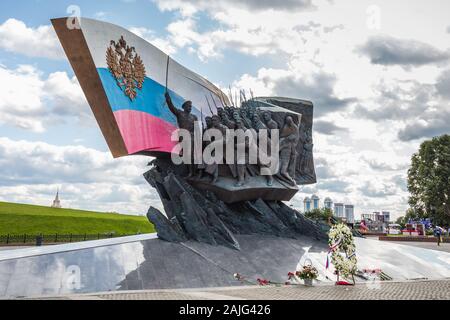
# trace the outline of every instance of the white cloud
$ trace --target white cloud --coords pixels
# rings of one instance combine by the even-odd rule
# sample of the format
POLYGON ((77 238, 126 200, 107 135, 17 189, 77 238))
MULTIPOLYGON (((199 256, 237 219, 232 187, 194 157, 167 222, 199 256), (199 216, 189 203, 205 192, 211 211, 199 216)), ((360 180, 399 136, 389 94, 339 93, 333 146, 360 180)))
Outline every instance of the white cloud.
POLYGON ((392 37, 388 35, 380 35, 378 36, 370 37, 366 43, 358 49, 361 53, 368 56, 373 64, 386 65, 400 65, 407 69, 416 66, 439 63, 447 63, 450 59, 450 52, 444 52, 426 43, 409 39, 400 39, 392 37))
POLYGON ((53 28, 48 25, 35 28, 28 27, 25 23, 19 20, 11 18, 0 25, 0 48, 11 52, 18 53, 31 57, 41 57, 53 59, 64 59, 64 53, 53 28))
MULTIPOLYGON (((197 53, 201 60, 221 58, 224 51, 230 49, 247 55, 276 57, 277 62, 287 66, 274 68, 269 65, 252 74, 247 72, 237 78, 232 87, 238 89, 252 89, 257 96, 280 95, 312 100, 315 104, 316 121, 320 126, 315 129, 315 151, 319 183, 314 186, 305 186, 293 202, 301 205, 303 196, 319 193, 324 198, 329 195, 336 201, 350 203, 356 206, 357 215, 375 210, 391 210, 394 216, 402 214, 407 207, 406 172, 412 153, 416 151, 420 141, 399 141, 398 134, 410 118, 424 116, 423 106, 433 94, 433 83, 439 74, 437 66, 416 67, 414 75, 402 68, 374 65, 354 51, 356 47, 367 40, 372 34, 366 27, 364 20, 354 18, 355 12, 360 10, 363 19, 368 5, 362 2, 350 9, 343 4, 327 5, 320 8, 324 13, 305 13, 300 11, 262 10, 257 12, 230 5, 226 8, 220 6, 213 11, 205 7, 190 8, 191 1, 181 10, 182 18, 168 25, 169 38, 175 46, 197 53), (202 22, 194 15, 199 10, 206 10, 212 20, 218 23, 212 30, 202 30, 202 22), (372 113, 363 115, 354 111, 357 103, 372 113), (338 9, 343 11, 343 15, 332 15, 338 9)), ((175 2, 171 1, 172 10, 176 10, 175 2)), ((419 39, 422 43, 428 40, 419 39)))
POLYGON ((160 10, 165 11, 180 11, 183 16, 188 16, 204 10, 215 12, 233 8, 244 9, 250 11, 256 11, 256 12, 265 10, 278 11, 307 10, 311 10, 316 9, 311 0, 286 0, 282 1, 260 0, 249 0, 245 1, 235 0, 218 0, 214 1, 204 0, 154 0, 157 4, 160 10))
POLYGON ((221 25, 216 29, 200 32, 197 19, 189 15, 168 25, 169 39, 174 45, 180 48, 190 48, 196 51, 202 60, 221 57, 224 50, 229 49, 253 56, 282 53, 292 55, 303 51, 307 42, 312 41, 317 42, 318 39, 325 41, 334 32, 342 31, 342 26, 316 24, 311 21, 307 22, 303 20, 301 14, 297 12, 278 12, 264 11, 256 13, 241 9, 229 8, 221 12, 216 13, 212 18, 221 25), (271 23, 264 23, 271 20, 271 23))
POLYGON ((305 72, 299 73, 294 69, 269 69, 263 68, 258 71, 257 76, 253 77, 247 74, 243 76, 240 80, 234 83, 234 87, 241 88, 252 89, 258 95, 271 95, 295 98, 309 100, 314 102, 316 107, 315 112, 319 117, 331 112, 341 111, 356 100, 352 98, 343 98, 336 96, 335 87, 337 80, 335 75, 327 73, 317 69, 309 73, 305 72))
POLYGON ((168 55, 172 55, 176 53, 177 49, 170 41, 156 36, 154 31, 151 30, 143 27, 133 27, 129 30, 152 44, 168 55))
POLYGON ((24 65, 12 70, 0 66, 0 95, 2 98, 0 101, 0 123, 7 124, 36 132, 42 132, 46 130, 46 125, 56 122, 64 122, 69 117, 73 117, 81 121, 79 123, 91 123, 92 115, 83 93, 75 77, 71 78, 64 72, 56 72, 51 74, 46 78, 34 66, 24 65))
MULTIPOLYGON (((215 63, 226 62, 225 52, 229 50, 247 55, 267 58, 267 65, 252 73, 244 66, 236 72, 234 87, 253 90, 256 95, 279 94, 314 100, 319 127, 314 132, 315 151, 319 181, 317 185, 304 187, 296 199, 301 202, 304 195, 314 191, 323 197, 330 196, 336 201, 355 204, 357 213, 387 209, 398 215, 407 208, 406 171, 410 157, 425 136, 444 131, 448 113, 448 74, 444 74, 437 63, 424 64, 428 59, 423 49, 433 48, 434 61, 448 51, 448 35, 445 31, 448 25, 448 2, 441 2, 437 11, 435 6, 425 2, 415 4, 413 11, 409 0, 378 1, 382 18, 379 30, 367 29, 367 8, 374 3, 370 0, 354 1, 350 7, 346 1, 315 0, 312 4, 320 9, 314 11, 309 1, 258 1, 154 0, 162 11, 174 11, 174 19, 167 27, 168 37, 161 38, 147 28, 132 28, 135 32, 170 54, 185 50, 196 55, 203 61, 211 60, 215 63), (384 33, 404 44, 404 39, 411 39, 413 44, 422 44, 408 63, 417 66, 410 73, 401 66, 375 65, 354 51, 356 47, 384 33), (403 131, 403 142, 398 136, 403 131), (276 66, 269 63, 276 59, 276 66)), ((9 71, 2 66, 3 81, 12 82, 0 87, 1 97, 6 96, 12 107, 7 107, 0 102, 0 121, 39 131, 50 122, 49 111, 61 118, 79 113, 81 95, 75 80, 58 73, 44 78, 36 69, 24 67, 9 71), (19 99, 16 85, 21 81, 27 84, 27 89, 19 99), (66 98, 76 112, 63 108, 66 98), (6 87, 15 94, 8 96, 2 87, 6 87)), ((51 182, 55 185, 67 179, 76 200, 83 204, 103 199, 97 206, 108 206, 108 200, 127 200, 120 196, 124 189, 135 204, 141 193, 138 182, 126 183, 122 186, 108 177, 100 177, 90 170, 77 181, 70 170, 63 166, 59 169, 64 179, 51 182)), ((43 177, 36 176, 36 185, 11 184, 0 191, 24 188, 16 192, 43 194, 47 187, 50 200, 55 188, 43 184, 43 177)), ((23 49, 10 38, 7 50, 47 57, 52 45, 23 49)), ((89 159, 88 165, 112 176, 125 176, 112 170, 115 164, 95 166, 89 159)), ((24 34, 45 34, 37 28, 33 29, 19 24, 18 30, 25 30, 24 34)), ((28 175, 27 171, 16 173, 18 177, 28 175)), ((70 152, 63 156, 68 160, 70 152)))
POLYGON ((57 188, 61 188, 61 196, 64 206, 76 208, 135 214, 145 214, 150 204, 161 209, 161 204, 155 190, 149 186, 142 175, 147 169, 148 157, 130 157, 114 160, 109 152, 103 152, 80 146, 57 146, 39 142, 17 141, 6 138, 0 138, 0 199, 4 201, 21 202, 43 205, 50 205, 57 188))

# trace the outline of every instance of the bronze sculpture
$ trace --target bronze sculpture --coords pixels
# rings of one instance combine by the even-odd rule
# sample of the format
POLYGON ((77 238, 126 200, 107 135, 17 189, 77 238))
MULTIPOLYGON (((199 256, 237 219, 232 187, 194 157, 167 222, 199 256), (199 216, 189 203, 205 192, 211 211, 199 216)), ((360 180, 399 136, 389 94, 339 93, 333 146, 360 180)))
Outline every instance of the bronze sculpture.
POLYGON ((297 185, 294 179, 289 172, 293 165, 294 166, 297 159, 297 154, 296 147, 298 143, 299 139, 299 128, 294 122, 292 116, 287 116, 285 125, 281 131, 280 138, 280 175, 288 180, 292 185, 297 185))
POLYGON ((183 111, 176 108, 173 103, 169 93, 167 91, 165 95, 167 105, 170 111, 176 116, 179 128, 186 130, 191 134, 191 146, 190 150, 191 158, 191 162, 192 163, 188 164, 189 169, 189 173, 188 178, 192 178, 195 174, 194 153, 194 137, 195 123, 199 120, 196 116, 192 114, 192 101, 186 101, 182 106, 183 111))

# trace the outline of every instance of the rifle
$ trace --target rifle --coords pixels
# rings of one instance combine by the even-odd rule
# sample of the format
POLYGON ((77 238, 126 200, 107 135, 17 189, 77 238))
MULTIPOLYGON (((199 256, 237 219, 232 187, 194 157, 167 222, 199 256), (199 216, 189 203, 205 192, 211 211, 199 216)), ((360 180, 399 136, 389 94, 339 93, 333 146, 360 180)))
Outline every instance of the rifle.
POLYGON ((212 93, 210 91, 210 94, 216 109, 217 111, 218 107, 217 104, 212 93))
POLYGON ((232 106, 235 107, 234 103, 233 96, 231 88, 231 84, 229 87, 229 95, 232 106))
POLYGON ((206 100, 210 111, 212 116, 213 115, 214 115, 213 111, 210 104, 207 96, 205 95, 206 100))
POLYGON ((169 73, 169 67, 170 61, 170 57, 169 55, 167 60, 166 75, 166 93, 168 93, 168 89, 169 73))

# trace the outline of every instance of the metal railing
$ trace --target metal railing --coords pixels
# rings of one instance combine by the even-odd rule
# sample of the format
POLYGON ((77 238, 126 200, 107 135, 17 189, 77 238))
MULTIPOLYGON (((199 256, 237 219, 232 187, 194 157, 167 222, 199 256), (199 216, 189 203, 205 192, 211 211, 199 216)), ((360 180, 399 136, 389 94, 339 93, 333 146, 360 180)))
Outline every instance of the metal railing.
POLYGON ((106 239, 121 237, 128 235, 123 235, 111 233, 105 234, 100 233, 96 234, 64 234, 42 235, 32 235, 28 234, 14 235, 9 234, 7 235, 0 235, 0 245, 31 245, 54 244, 67 243, 88 241, 106 239))

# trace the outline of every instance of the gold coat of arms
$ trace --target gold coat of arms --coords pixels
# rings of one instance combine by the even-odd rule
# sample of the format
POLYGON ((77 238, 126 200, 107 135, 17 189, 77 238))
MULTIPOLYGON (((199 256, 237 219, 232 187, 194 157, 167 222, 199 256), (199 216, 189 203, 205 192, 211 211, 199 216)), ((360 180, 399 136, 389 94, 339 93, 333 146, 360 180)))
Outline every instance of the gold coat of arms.
POLYGON ((141 90, 145 79, 146 73, 145 67, 141 58, 136 52, 135 48, 128 46, 123 36, 117 42, 113 40, 107 50, 106 56, 108 68, 116 80, 117 84, 132 101, 137 97, 137 89, 141 90))

